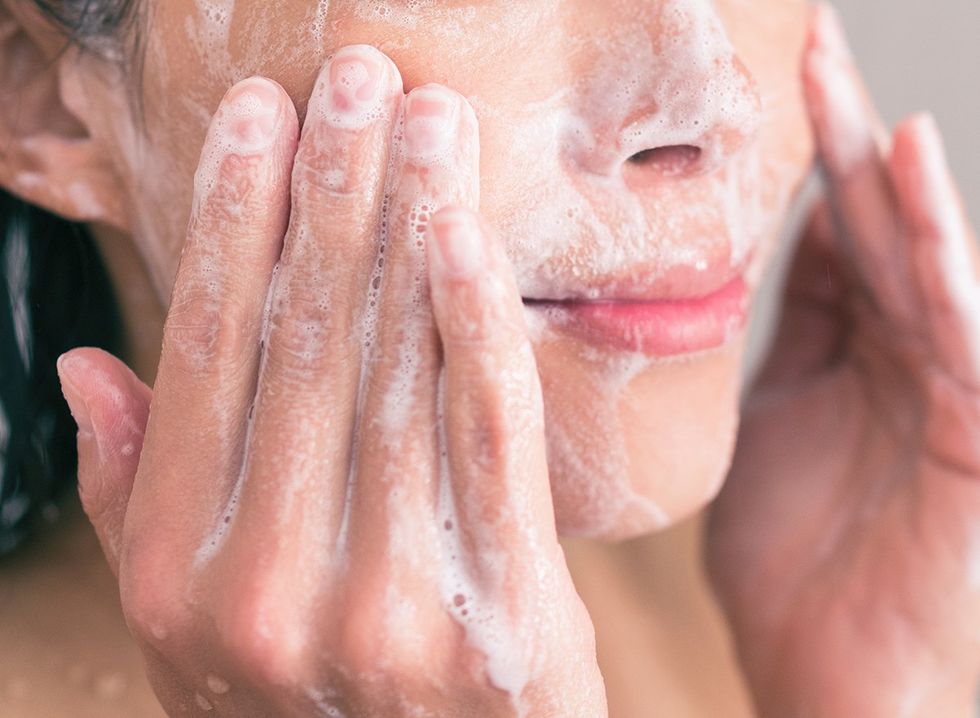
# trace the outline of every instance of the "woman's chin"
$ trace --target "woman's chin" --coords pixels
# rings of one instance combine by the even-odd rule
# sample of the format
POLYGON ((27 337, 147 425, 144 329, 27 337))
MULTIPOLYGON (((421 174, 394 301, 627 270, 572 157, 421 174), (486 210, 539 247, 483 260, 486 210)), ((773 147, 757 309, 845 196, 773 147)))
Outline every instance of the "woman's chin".
MULTIPOLYGON (((716 465, 691 467, 685 474, 674 476, 676 484, 683 487, 683 491, 672 490, 668 499, 666 493, 644 493, 639 490, 625 490, 619 485, 610 486, 602 495, 583 496, 574 486, 577 482, 566 483, 561 476, 552 476, 553 496, 558 533, 563 536, 595 539, 612 542, 629 540, 674 526, 702 510, 714 499, 724 482, 730 462, 731 450, 720 446, 712 454, 716 465)), ((637 484, 657 484, 661 476, 637 477, 637 484)), ((601 492, 602 486, 596 486, 596 493, 601 492)))
POLYGON ((667 528, 697 513, 713 499, 723 483, 731 461, 738 424, 738 401, 741 379, 740 367, 744 341, 740 338, 716 350, 666 361, 642 362, 626 357, 617 360, 606 355, 600 363, 595 354, 560 352, 554 345, 537 348, 545 404, 549 465, 557 525, 560 534, 620 541, 667 528))

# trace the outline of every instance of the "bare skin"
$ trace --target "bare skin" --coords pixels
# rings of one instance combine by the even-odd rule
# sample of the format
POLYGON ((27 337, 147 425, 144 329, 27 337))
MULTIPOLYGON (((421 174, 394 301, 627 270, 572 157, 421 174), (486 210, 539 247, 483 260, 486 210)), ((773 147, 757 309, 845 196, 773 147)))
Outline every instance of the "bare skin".
MULTIPOLYGON (((80 436, 80 448, 83 459, 81 482, 83 487, 83 498, 100 534, 110 562, 115 566, 121 565, 124 589, 124 606, 129 600, 130 624, 136 624, 135 629, 143 641, 144 649, 148 650, 156 662, 151 668, 151 674, 155 676, 158 682, 157 689, 159 694, 163 695, 165 702, 170 701, 172 706, 191 705, 191 699, 201 710, 205 710, 200 699, 213 707, 218 702, 224 701, 229 694, 222 690, 213 690, 215 685, 221 687, 222 683, 207 680, 207 687, 212 694, 201 694, 193 679, 182 678, 181 674, 190 673, 196 675, 202 667, 191 665, 186 651, 161 650, 157 644, 168 639, 159 637, 172 635, 175 629, 179 637, 182 631, 188 631, 180 624, 191 620, 193 616, 210 615, 218 615, 218 613, 208 613, 216 611, 224 615, 236 615, 234 611, 225 611, 221 603, 207 602, 213 600, 213 594, 208 595, 208 600, 203 600, 194 605, 202 605, 206 608, 177 615, 172 614, 162 625, 146 619, 147 614, 154 616, 159 608, 159 592, 147 590, 145 576, 152 575, 153 571, 143 570, 139 572, 142 579, 130 584, 133 590, 128 593, 125 589, 126 562, 128 554, 126 546, 138 545, 145 554, 150 553, 155 561, 180 561, 180 554, 178 550, 176 558, 170 555, 170 545, 181 545, 180 532, 187 531, 190 523, 190 533, 194 533, 193 520, 185 521, 182 514, 176 519, 172 517, 162 517, 153 514, 153 510, 160 505, 159 501, 145 501, 143 510, 144 516, 144 525, 151 523, 163 527, 162 531, 166 534, 166 540, 151 533, 147 537, 147 532, 130 529, 125 528, 136 523, 138 519, 129 519, 131 510, 138 516, 135 509, 130 509, 133 505, 138 506, 138 493, 133 495, 135 504, 128 503, 128 492, 135 473, 138 489, 140 485, 140 475, 145 471, 152 471, 156 473, 163 473, 180 469, 180 452, 185 451, 193 453, 195 442, 206 441, 206 438, 179 425, 180 421, 174 412, 168 429, 160 431, 160 448, 155 450, 159 457, 157 469, 143 469, 145 461, 147 466, 152 466, 152 461, 146 457, 155 455, 151 447, 148 454, 147 448, 153 446, 154 437, 153 422, 165 422, 167 413, 164 409, 158 412, 155 408, 141 458, 137 450, 124 450, 128 443, 141 444, 143 440, 141 425, 145 423, 145 419, 150 399, 149 389, 141 385, 132 375, 127 375, 124 367, 106 356, 88 353, 72 354, 69 360, 77 357, 82 362, 92 362, 85 373, 93 383, 86 386, 83 382, 72 382, 71 369, 66 361, 62 369, 67 371, 66 391, 79 416, 82 429, 80 436), (92 389, 98 382, 94 379, 99 379, 120 390, 115 403, 110 402, 105 394, 100 395, 92 389), (87 388, 91 393, 83 397, 83 403, 95 406, 95 410, 87 412, 78 407, 79 394, 85 394, 87 388), (155 538, 159 542, 158 546, 166 545, 167 549, 160 549, 154 554, 152 547, 155 538), (91 421, 94 434, 86 432, 86 413, 91 421), (125 415, 134 420, 131 425, 117 420, 125 415), (99 451, 96 446, 96 437, 103 442, 99 451), (179 436, 184 440, 177 442, 173 441, 175 436, 179 436), (106 453, 105 446, 116 450, 106 453), (136 473, 138 463, 140 473, 136 473), (170 539, 177 537, 176 542, 170 539), (177 623, 177 629, 172 627, 177 623)), ((243 670, 241 666, 244 665, 245 676, 250 678, 254 675, 249 671, 256 671, 257 679, 246 682, 254 692, 240 697, 228 698, 227 702, 232 705, 234 701, 242 701, 234 706, 238 713, 254 706, 261 706, 260 710, 276 710, 287 715, 290 707, 296 705, 297 695, 296 690, 282 689, 282 682, 276 680, 275 668, 285 665, 296 666, 288 661, 296 660, 296 655, 290 652, 282 653, 283 645, 278 643, 269 647, 276 659, 270 663, 265 660, 269 655, 263 653, 261 661, 256 661, 254 651, 256 647, 255 640, 242 645, 239 641, 239 637, 229 635, 235 631, 222 633, 218 632, 217 639, 211 642, 211 652, 205 660, 209 662, 224 665, 232 670, 243 670), (279 658, 287 658, 287 664, 280 663, 279 658)), ((822 689, 824 685, 818 685, 816 689, 809 685, 801 686, 794 682, 794 675, 783 675, 775 680, 771 680, 772 672, 765 669, 764 664, 761 669, 752 661, 753 651, 748 639, 760 639, 759 645, 765 645, 766 635, 763 631, 755 635, 741 627, 739 622, 747 616, 751 619, 758 614, 758 606, 743 601, 741 613, 737 602, 730 602, 742 642, 741 649, 742 654, 746 659, 750 677, 754 678, 757 697, 764 710, 772 710, 771 715, 783 715, 780 710, 798 711, 801 716, 806 710, 810 710, 819 702, 814 697, 813 691, 822 689), (777 707, 773 709, 767 706, 766 701, 771 698, 777 707)), ((198 349, 205 348, 209 351, 214 350, 214 344, 210 343, 210 331, 214 325, 200 322, 200 316, 215 316, 215 308, 204 305, 196 306, 201 315, 194 313, 195 304, 186 305, 180 302, 176 302, 171 308, 171 319, 168 324, 173 333, 186 339, 196 337, 198 349)), ((339 700, 347 701, 362 708, 365 713, 374 710, 378 699, 377 693, 370 691, 364 693, 357 682, 344 684, 341 680, 342 689, 334 689, 340 696, 339 700)), ((472 686, 463 683, 459 684, 459 693, 450 700, 461 700, 468 703, 486 700, 492 703, 501 699, 499 693, 488 689, 487 682, 494 683, 485 680, 472 686)), ((433 289, 433 308, 436 322, 445 343, 447 327, 446 320, 447 316, 452 320, 452 314, 446 314, 447 310, 444 306, 440 316, 439 292, 440 282, 446 279, 439 275, 438 262, 432 262, 430 268, 433 273, 432 279, 433 289)), ((551 678, 558 682, 555 686, 544 686, 538 691, 532 691, 534 699, 543 701, 533 705, 536 710, 540 705, 541 714, 547 714, 547 694, 553 690, 567 691, 560 683, 565 674, 562 670, 552 671, 551 678)), ((259 593, 259 601, 264 600, 270 589, 274 589, 277 584, 275 580, 266 580, 270 577, 263 574, 263 579, 258 582, 246 581, 243 587, 246 591, 245 596, 250 596, 252 591, 259 593)), ((501 319, 495 316, 487 317, 480 309, 478 305, 468 303, 461 309, 457 307, 449 307, 458 311, 476 312, 476 316, 467 316, 466 328, 481 327, 483 321, 501 319)), ((283 568, 282 555, 277 556, 273 550, 263 559, 260 551, 258 563, 254 565, 254 570, 260 571, 272 569, 279 570, 283 568)), ((487 381, 485 387, 475 392, 479 396, 490 397, 490 401, 505 402, 508 398, 500 396, 498 385, 502 383, 499 375, 493 380, 487 381)), ((629 555, 628 551, 608 550, 601 560, 595 559, 591 563, 587 560, 581 565, 590 567, 595 575, 600 567, 617 558, 622 559, 629 555)), ((552 588, 551 597, 570 593, 568 606, 574 606, 576 602, 573 591, 567 591, 570 585, 567 581, 567 575, 563 574, 564 562, 559 560, 558 575, 563 576, 562 580, 563 590, 556 592, 552 588)), ((276 219, 275 212, 270 215, 264 215, 258 220, 241 229, 246 237, 258 227, 275 225, 276 219)), ((186 458, 187 468, 174 479, 184 480, 194 472, 203 470, 200 464, 201 453, 197 452, 196 460, 186 458)), ((404 686, 388 695, 399 696, 411 695, 411 700, 422 702, 434 700, 422 686, 421 691, 408 694, 402 692, 404 686)), ((457 353, 465 359, 467 351, 473 348, 468 340, 456 353, 448 349, 445 355, 447 370, 451 372, 450 368, 457 353)), ((194 297, 194 275, 190 275, 190 281, 182 283, 183 274, 179 274, 175 294, 178 300, 181 296, 181 290, 189 288, 189 296, 194 297)), ((192 410, 202 391, 192 392, 185 386, 184 405, 192 410)), ((472 219, 470 214, 447 216, 471 228, 480 227, 479 223, 472 219)), ((579 677, 570 681, 571 690, 590 691, 589 680, 583 680, 579 677)), ((171 387, 174 394, 179 392, 178 387, 190 384, 189 377, 185 374, 182 381, 174 380, 164 382, 163 386, 171 387)), ((823 148, 829 165, 833 166, 833 159, 838 156, 824 136, 823 148)), ((494 244, 487 231, 474 229, 474 234, 490 244, 481 246, 489 246, 492 258, 494 244)), ((435 222, 435 229, 431 229, 426 244, 430 252, 438 239, 438 222, 435 222)), ((772 482, 774 476, 780 475, 773 471, 759 471, 760 462, 756 460, 751 466, 752 471, 760 473, 772 482)), ((194 234, 193 230, 184 259, 191 257, 189 261, 193 267, 195 252, 194 234)), ((829 702, 823 714, 827 715, 850 715, 829 702)), ((957 416, 955 421, 948 427, 962 429, 969 426, 969 422, 964 420, 964 416, 957 416)), ((860 700, 869 701, 869 697, 865 695, 847 704, 845 710, 850 709, 857 705, 863 708, 870 704, 856 702, 860 700)), ((161 363, 161 378, 167 376, 164 372, 168 365, 167 341, 164 345, 164 359, 161 363)), ((240 573, 241 561, 229 560, 231 565, 240 567, 232 571, 227 574, 233 579, 237 576, 241 579, 240 573)), ((381 452, 372 452, 370 459, 379 453, 383 456, 386 443, 390 441, 390 437, 383 437, 375 446, 381 447, 381 452)), ((267 615, 276 616, 285 621, 284 625, 288 626, 290 621, 294 621, 296 617, 280 613, 273 612, 267 615)), ((480 288, 473 289, 471 280, 469 284, 457 275, 456 279, 460 288, 466 288, 472 291, 480 291, 480 288)), ((166 406, 166 398, 160 398, 162 392, 158 389, 152 397, 156 407, 158 403, 166 406)), ((250 163, 233 161, 236 171, 249 171, 250 163)), ((504 262, 491 262, 492 275, 499 268, 505 277, 504 262)), ((246 611, 246 628, 256 628, 257 624, 253 621, 255 614, 249 615, 246 611)), ((516 307, 520 297, 511 287, 511 308, 516 307)), ((516 326, 505 319, 502 331, 507 335, 516 326)), ((290 351, 288 355, 294 360, 298 357, 308 358, 305 353, 305 343, 303 352, 290 351)), ((477 404, 472 411, 476 414, 486 414, 486 405, 477 404)), ((223 551, 227 546, 230 553, 235 547, 235 543, 230 539, 221 545, 223 551)), ((539 520, 534 531, 544 531, 549 536, 554 530, 544 528, 539 520)), ((825 638, 827 634, 817 632, 810 640, 819 645, 820 638, 825 638)), ((918 166, 914 159, 909 159, 906 168, 913 167, 912 173, 914 176, 914 167, 923 165, 920 158, 918 166)), ((193 572, 186 571, 182 574, 180 570, 165 572, 169 576, 182 575, 187 576, 193 572)), ((289 523, 288 529, 303 528, 304 523, 302 521, 289 523)), ((888 588, 887 584, 870 583, 873 588, 883 590, 888 588)), ((228 221, 232 214, 224 212, 217 213, 223 221, 228 221)), ((483 663, 484 679, 489 678, 492 671, 483 663)), ((289 317, 289 302, 284 302, 283 316, 289 317)), ((260 642, 264 639, 262 630, 252 634, 260 642)), ((972 671, 964 659, 964 676, 969 675, 972 671)), ((255 504, 260 515, 267 508, 259 502, 255 504)), ((814 112, 819 134, 821 114, 814 112)), ((201 586, 208 586, 206 581, 193 586, 191 590, 199 590, 201 586)), ((568 650, 560 650, 561 659, 568 659, 568 650)), ((310 695, 299 696, 300 705, 305 700, 312 700, 310 695)), ((145 480, 144 484, 150 486, 149 491, 152 495, 154 482, 145 480)), ((580 635, 587 635, 591 632, 583 624, 580 635)), ((244 265, 235 266, 236 277, 240 275, 244 265)), ((958 335, 955 331, 947 335, 954 337, 964 335, 960 326, 958 335)), ((478 663, 488 657, 488 652, 481 656, 475 656, 478 663)), ((466 375, 480 377, 480 372, 467 371, 466 375)), ((220 470, 211 470, 210 476, 223 475, 220 470)), ((197 204, 198 212, 203 207, 207 208, 207 201, 197 204)), ((191 519, 194 513, 193 509, 182 513, 191 519)), ((898 701, 896 695, 883 696, 887 700, 898 701)), ((379 709, 391 713, 393 707, 389 705, 379 709)), ((254 287, 247 286, 239 288, 243 291, 254 291, 254 287)), ((249 551, 255 554, 254 540, 249 546, 249 551)), ((520 606, 527 597, 518 597, 517 605, 520 606)), ((355 649, 359 646, 362 650, 364 642, 354 642, 355 649)), ((463 187, 463 199, 465 199, 465 181, 456 187, 463 187)), ((807 620, 800 620, 798 626, 808 626, 807 620)), ((506 485, 506 472, 501 472, 498 477, 502 477, 506 485)), ((177 338, 172 336, 170 346, 173 347, 175 341, 180 342, 177 338)), ((164 591, 173 591, 173 586, 163 586, 164 591)), ((915 624, 920 631, 928 627, 921 624, 915 624)), ((868 655, 870 665, 875 660, 876 656, 868 655)), ((303 264, 302 271, 309 271, 309 264, 303 264)), ((464 426, 467 421, 464 413, 460 422, 464 426)), ((523 556, 527 551, 527 546, 518 551, 523 556)), ((650 556, 647 551, 639 551, 640 556, 650 556)), ((939 706, 945 715, 949 706, 939 706)), ((183 356, 183 360, 194 359, 194 355, 183 356)), ((569 552, 572 562, 576 553, 574 550, 569 552)), ((272 520, 279 520, 282 514, 275 514, 272 520)), ((583 595, 590 593, 587 588, 581 588, 583 595)), ((729 546, 730 542, 722 540, 720 545, 729 546)), ((196 221, 192 226, 200 230, 200 224, 196 221)), ((294 410, 287 404, 284 408, 287 412, 294 410)), ((219 237, 223 236, 221 232, 212 232, 213 235, 219 237)), ((420 686, 412 685, 409 690, 418 690, 420 686)), ((273 352, 273 344, 267 347, 267 352, 273 352)), ((503 431, 507 430, 506 420, 501 426, 503 431)), ((289 239, 287 234, 287 253, 283 256, 288 256, 289 239)), ((234 219, 238 220, 240 212, 235 212, 234 219)), ((191 629, 191 633, 199 634, 200 630, 191 629)), ((549 640, 545 639, 541 645, 549 645, 549 640)), ((941 638, 935 641, 945 647, 941 638)), ((334 641, 331 647, 343 644, 334 641)), ((547 489, 541 491, 542 495, 547 496, 547 489)), ((816 104, 811 97, 811 109, 816 104)), ((377 634, 377 630, 372 632, 368 623, 371 635, 377 634)), ((586 649, 580 656, 590 654, 586 649)), ((289 272, 281 275, 292 278, 289 272)), ((179 501, 180 497, 176 495, 172 500, 179 501)), ((513 312, 511 317, 517 317, 519 313, 513 312)), ((768 489, 763 489, 760 493, 767 494, 768 489)), ((605 708, 598 708, 597 716, 605 708)), ((922 715, 936 715, 933 711, 922 715)), ((451 340, 449 344, 450 349, 455 345, 451 340)), ((934 216, 926 222, 935 222, 934 216)), ((274 309, 273 317, 283 318, 276 314, 274 309)), ((474 452, 470 451, 465 455, 472 456, 474 452)), ((269 476, 273 472, 267 471, 264 475, 269 476)), ((228 590, 226 585, 219 593, 228 590)), ((915 204, 908 204, 907 207, 914 208, 915 204)), ((385 575, 382 570, 375 575, 385 575)), ((290 670, 290 677, 297 672, 290 670)), ((290 343, 294 350, 298 345, 290 343)), ((278 392, 272 392, 272 396, 278 396, 278 392)), ((794 465, 798 465, 798 459, 794 459, 794 465)), ((287 534, 283 540, 291 540, 287 534)), ((453 674, 455 679, 462 678, 458 675, 453 674)), ((211 487, 204 487, 206 493, 211 487)), ((551 644, 552 651, 557 644, 551 644)), ((340 660, 349 660, 349 657, 344 657, 340 660)), ((827 694, 821 694, 828 701, 827 694)), ((272 327, 278 326, 274 320, 272 327)), ((298 324, 288 324, 295 328, 298 324)), ((235 581, 225 581, 230 585, 235 581)), ((549 512, 543 510, 539 515, 549 512)), ((739 529, 747 524, 741 523, 739 529)), ((578 555, 587 555, 587 551, 578 555)), ((224 271, 231 271, 227 266, 224 271)), ((162 490, 167 490, 166 483, 162 490)), ((584 587, 586 582, 579 582, 584 587)), ((231 604, 224 604, 225 609, 231 604)), ((803 670, 797 675, 804 675, 803 670)), ((370 685, 367 680, 363 685, 370 685)), ((955 708, 959 709, 958 700, 955 708)), ((241 199, 239 196, 230 199, 241 199)), ((289 568, 287 560, 285 568, 289 568)), ((196 661, 201 659, 195 655, 196 661)), ((255 302, 253 297, 252 303, 254 307, 255 302)), ((483 367, 478 361, 477 366, 483 367)), ((341 451, 344 445, 341 441, 341 451)), ((553 549, 558 544, 552 544, 553 549)), ((533 618, 531 622, 538 623, 533 618)), ((913 217, 920 216, 913 213, 913 217)), ((275 330, 271 336, 275 337, 275 330)), ((540 445, 538 451, 542 453, 540 445)), ((580 665, 581 661, 574 661, 580 665)), ((891 706, 898 705, 891 702, 891 706)), ((255 199, 249 196, 248 200, 255 199)), ((495 485, 489 482, 488 486, 495 485)), ((530 602, 534 603, 533 596, 530 602)), ((444 709, 441 705, 438 710, 444 709)), ((229 197, 222 198, 227 201, 229 197)), ((206 231, 204 236, 209 236, 206 231)), ((294 236, 294 241, 299 242, 294 236)), ((309 285, 299 284, 304 287, 309 285)), ((199 352, 196 359, 200 358, 199 352)), ((236 601, 241 596, 236 596, 236 601)), ((233 376, 236 372, 230 372, 233 376)), ((341 385, 349 386, 349 383, 341 385)), ((795 417, 800 418, 799 413, 795 417)), ((210 576, 207 580, 213 580, 210 576)), ((284 605, 284 601, 278 605, 284 605)), ((840 686, 832 686, 836 689, 840 686)), ((875 694, 880 698, 881 694, 875 694)), ((623 588, 624 593, 628 590, 623 588)), ((931 706, 936 707, 938 703, 931 706)), ((394 276, 398 276, 397 271, 394 276)))

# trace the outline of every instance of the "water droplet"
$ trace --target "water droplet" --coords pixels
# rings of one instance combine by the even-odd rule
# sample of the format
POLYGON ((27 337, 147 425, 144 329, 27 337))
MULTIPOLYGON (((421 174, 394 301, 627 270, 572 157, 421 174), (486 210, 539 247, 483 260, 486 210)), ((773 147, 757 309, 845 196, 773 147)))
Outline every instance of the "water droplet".
POLYGON ((209 675, 207 678, 207 685, 212 692, 216 694, 224 694, 228 692, 230 688, 230 686, 228 682, 217 676, 213 675, 209 675))
POLYGON ((122 696, 126 689, 127 685, 126 678, 122 673, 116 672, 101 675, 95 682, 95 692, 102 700, 115 700, 122 696))

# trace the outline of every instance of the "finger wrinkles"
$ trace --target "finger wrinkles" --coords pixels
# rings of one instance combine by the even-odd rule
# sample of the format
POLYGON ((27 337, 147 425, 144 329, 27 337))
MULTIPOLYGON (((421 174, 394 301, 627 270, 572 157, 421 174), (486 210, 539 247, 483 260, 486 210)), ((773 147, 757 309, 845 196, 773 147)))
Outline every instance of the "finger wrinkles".
MULTIPOLYGON (((247 414, 254 395, 264 306, 288 217, 288 183, 298 130, 295 112, 286 93, 272 81, 252 77, 235 85, 223 99, 210 126, 195 181, 196 191, 192 219, 180 263, 164 333, 163 347, 141 465, 154 481, 137 481, 127 515, 127 525, 153 526, 153 536, 178 565, 188 572, 197 546, 219 519, 241 467, 247 414)), ((148 540, 130 531, 128 539, 148 540)))
MULTIPOLYGON (((351 46, 339 50, 326 64, 318 79, 308 107, 302 142, 297 155, 293 178, 294 201, 302 222, 316 227, 319 221, 329 222, 328 229, 340 226, 352 231, 340 221, 354 218, 367 229, 374 230, 388 164, 390 133, 402 94, 400 74, 389 59, 370 46, 351 46)), ((367 238, 362 232, 356 238, 367 238)))
POLYGON ((404 562, 433 559, 435 539, 428 533, 420 535, 419 526, 433 526, 440 463, 437 427, 439 423, 437 408, 439 351, 429 294, 424 232, 433 213, 446 204, 476 205, 478 192, 479 143, 476 116, 461 96, 445 87, 429 85, 413 90, 405 100, 402 120, 395 134, 393 169, 382 224, 383 271, 376 284, 378 295, 374 316, 366 315, 370 353, 368 357, 356 467, 350 488, 350 507, 342 547, 367 565, 383 564, 394 555, 404 562))
POLYGON ((246 472, 229 539, 244 554, 254 551, 252 536, 275 526, 277 540, 267 556, 270 572, 285 571, 289 555, 305 555, 313 545, 319 557, 330 558, 345 502, 363 345, 361 325, 379 250, 378 226, 389 159, 389 143, 401 95, 401 77, 391 61, 374 48, 355 46, 340 49, 322 68, 311 97, 292 178, 292 213, 280 267, 270 298, 266 343, 246 472))
POLYGON ((239 379, 245 366, 253 363, 254 357, 249 357, 249 352, 258 335, 258 319, 239 303, 219 300, 209 288, 185 288, 180 297, 174 299, 169 313, 163 347, 170 352, 172 372, 183 371, 190 375, 207 365, 214 374, 220 374, 231 380, 239 379))
POLYGON ((350 275, 326 269, 329 265, 322 260, 311 259, 308 263, 297 262, 294 256, 282 269, 277 289, 272 299, 268 339, 269 345, 265 368, 267 375, 276 377, 276 381, 312 382, 325 380, 358 361, 360 354, 355 339, 353 314, 356 304, 350 275))
POLYGON ((265 286, 240 269, 253 266, 266 281, 281 246, 280 239, 288 209, 280 202, 270 202, 270 197, 289 170, 284 146, 288 141, 280 130, 286 118, 280 88, 257 77, 238 84, 226 96, 212 122, 195 179, 195 204, 171 303, 174 310, 165 329, 165 345, 173 350, 173 359, 187 361, 189 371, 199 370, 220 356, 234 363, 256 359, 257 353, 245 351, 240 337, 256 338, 256 322, 249 318, 261 304, 265 286), (222 341, 229 341, 228 351, 221 351, 222 341))
POLYGON ((455 207, 442 210, 430 224, 428 235, 433 304, 446 361, 445 409, 451 497, 443 497, 459 516, 459 540, 473 558, 473 573, 492 583, 506 581, 497 562, 484 563, 480 557, 495 554, 508 562, 507 575, 522 575, 528 567, 523 556, 536 554, 556 542, 546 467, 542 394, 533 351, 524 327, 523 304, 502 248, 472 213, 455 207))

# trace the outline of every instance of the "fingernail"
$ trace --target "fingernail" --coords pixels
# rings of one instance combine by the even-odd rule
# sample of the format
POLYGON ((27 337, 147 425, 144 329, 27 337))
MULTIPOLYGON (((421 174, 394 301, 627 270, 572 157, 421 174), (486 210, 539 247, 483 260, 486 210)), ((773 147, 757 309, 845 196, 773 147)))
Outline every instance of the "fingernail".
POLYGON ((225 136, 232 142, 232 150, 240 152, 253 152, 267 148, 275 136, 281 114, 282 94, 277 85, 270 81, 260 77, 254 77, 239 82, 228 92, 223 102, 219 121, 223 128, 225 136))
POLYGON ((331 60, 317 88, 325 119, 336 126, 354 129, 362 127, 379 118, 388 85, 388 62, 375 48, 360 45, 344 48, 331 60))
POLYGON ((458 125, 458 100, 456 94, 435 84, 412 90, 406 101, 404 131, 406 155, 408 159, 418 164, 432 164, 443 158, 453 145, 458 125))
POLYGON ((81 374, 85 372, 87 363, 69 354, 62 354, 57 361, 57 368, 61 383, 63 393, 80 432, 94 435, 94 426, 92 422, 90 409, 80 388, 81 374))
POLYGON ((474 275, 484 264, 484 255, 481 231, 473 215, 462 210, 449 210, 440 213, 434 217, 430 225, 436 244, 439 269, 449 276, 460 278, 474 275))

